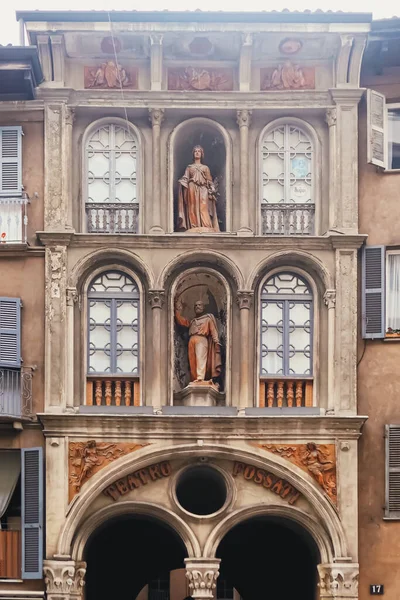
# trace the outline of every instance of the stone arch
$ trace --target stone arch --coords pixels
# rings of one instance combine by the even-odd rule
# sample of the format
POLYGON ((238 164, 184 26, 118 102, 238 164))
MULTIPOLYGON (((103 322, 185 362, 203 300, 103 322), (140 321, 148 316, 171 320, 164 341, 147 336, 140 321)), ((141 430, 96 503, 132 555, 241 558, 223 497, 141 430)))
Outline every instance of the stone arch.
POLYGON ((126 501, 104 507, 84 521, 72 543, 71 552, 72 559, 79 561, 83 560, 84 553, 86 545, 90 537, 99 526, 108 520, 118 516, 133 514, 151 517, 168 525, 176 532, 184 544, 189 556, 199 557, 201 554, 200 546, 195 534, 182 518, 171 511, 154 504, 140 502, 126 501))
MULTIPOLYGON (((174 185, 176 177, 181 177, 183 173, 179 175, 176 171, 177 164, 176 159, 176 148, 182 137, 185 138, 185 130, 189 129, 202 128, 211 131, 213 130, 220 135, 223 141, 225 149, 225 161, 224 172, 225 178, 224 191, 226 199, 226 222, 225 227, 227 232, 231 230, 231 213, 232 191, 232 141, 228 132, 221 124, 214 120, 204 117, 193 117, 180 122, 171 133, 168 141, 169 175, 169 199, 168 206, 169 216, 168 223, 170 231, 174 231, 174 185)), ((195 144, 199 144, 201 140, 196 138, 195 144)), ((204 160, 207 164, 207 155, 204 160)), ((186 165, 190 162, 189 156, 186 165)), ((211 173, 214 178, 216 173, 211 173)))
POLYGON ((232 528, 241 523, 254 517, 267 516, 281 517, 287 520, 295 521, 305 529, 306 529, 315 542, 320 554, 320 562, 331 562, 333 559, 333 548, 327 532, 323 528, 316 519, 295 507, 288 507, 277 505, 259 505, 249 506, 237 510, 230 514, 219 523, 218 523, 209 536, 204 548, 204 556, 208 558, 214 558, 218 547, 223 538, 232 528))
POLYGON ((220 253, 210 250, 193 250, 193 251, 181 253, 169 262, 164 268, 157 281, 157 289, 164 289, 172 284, 173 279, 182 271, 184 267, 191 267, 202 266, 217 270, 227 279, 230 284, 233 292, 239 289, 244 289, 244 278, 242 273, 232 260, 220 253))
MULTIPOLYGON (((64 524, 59 536, 56 554, 66 558, 70 557, 80 529, 85 527, 85 514, 97 496, 110 484, 134 471, 159 461, 166 460, 205 457, 234 460, 252 463, 255 467, 264 468, 289 482, 303 495, 313 508, 321 525, 314 531, 324 533, 325 544, 317 540, 321 548, 332 548, 329 556, 333 558, 348 557, 348 547, 345 533, 337 511, 328 498, 302 469, 275 455, 265 456, 255 452, 222 444, 213 444, 207 443, 200 447, 196 442, 191 444, 173 445, 161 448, 149 446, 116 460, 110 466, 94 475, 82 488, 69 507, 64 524)), ((197 545, 193 551, 199 552, 197 545)))

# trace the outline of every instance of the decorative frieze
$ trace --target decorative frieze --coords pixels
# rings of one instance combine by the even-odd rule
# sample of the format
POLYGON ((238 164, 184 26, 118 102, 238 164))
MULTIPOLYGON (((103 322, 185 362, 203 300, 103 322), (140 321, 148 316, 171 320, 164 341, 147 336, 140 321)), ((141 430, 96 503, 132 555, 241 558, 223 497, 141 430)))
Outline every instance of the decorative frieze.
POLYGON ((99 89, 119 89, 123 88, 130 89, 137 89, 138 85, 138 70, 132 67, 124 66, 112 60, 110 60, 93 67, 84 66, 84 88, 99 89))
POLYGON ((274 67, 269 67, 260 69, 260 88, 263 92, 265 90, 272 91, 306 89, 315 89, 315 67, 300 66, 289 61, 287 61, 274 67))
POLYGON ((173 69, 168 69, 168 90, 195 91, 232 91, 234 86, 233 70, 225 68, 207 68, 189 66, 185 68, 173 69))

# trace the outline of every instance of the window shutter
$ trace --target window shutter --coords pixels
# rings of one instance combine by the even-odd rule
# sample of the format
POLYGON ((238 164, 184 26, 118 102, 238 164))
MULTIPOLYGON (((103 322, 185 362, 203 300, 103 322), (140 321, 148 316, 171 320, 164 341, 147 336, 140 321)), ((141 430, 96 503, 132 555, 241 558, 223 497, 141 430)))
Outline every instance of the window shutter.
POLYGON ((22 531, 22 579, 41 579, 43 575, 43 458, 43 453, 42 448, 37 448, 21 449, 22 457, 22 531))
POLYGON ((387 158, 386 111, 386 100, 385 96, 373 90, 367 90, 367 124, 368 132, 367 161, 377 166, 387 168, 387 158))
POLYGON ((362 337, 368 339, 383 338, 385 334, 385 325, 384 304, 385 292, 384 283, 385 246, 364 246, 363 250, 362 261, 362 337))
POLYGON ((0 297, 0 367, 8 367, 20 368, 21 364, 21 300, 17 298, 0 297))
POLYGON ((385 518, 400 519, 400 425, 385 425, 385 481, 385 518))
POLYGON ((0 134, 0 196, 18 196, 22 194, 22 129, 19 125, 12 127, 0 127, 0 134))

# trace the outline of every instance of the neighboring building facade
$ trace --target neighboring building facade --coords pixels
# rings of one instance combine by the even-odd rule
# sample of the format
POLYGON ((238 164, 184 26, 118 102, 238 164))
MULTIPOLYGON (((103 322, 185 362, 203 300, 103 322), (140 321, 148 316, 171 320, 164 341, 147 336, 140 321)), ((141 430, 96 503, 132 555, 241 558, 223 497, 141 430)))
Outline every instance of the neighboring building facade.
MULTIPOLYGON (((383 458, 364 440, 359 458, 358 442, 365 419, 374 413, 371 356, 382 344, 371 341, 356 371, 363 346, 356 340, 361 313, 356 284, 363 244, 396 244, 396 238, 378 237, 367 212, 372 187, 365 178, 384 177, 366 164, 366 141, 357 134, 367 128, 360 74, 365 45, 383 34, 367 14, 330 13, 48 12, 17 13, 39 58, 44 78, 33 99, 4 98, 0 105, 4 183, 7 178, 7 134, 17 135, 23 188, 4 189, 0 198, 4 243, 0 245, 1 287, 0 336, 12 336, 17 349, 22 331, 23 368, 7 346, 0 343, 1 371, 17 379, 29 365, 38 365, 33 377, 33 406, 28 419, 2 408, 6 430, 0 444, 9 483, 4 486, 0 563, 0 597, 20 599, 46 595, 51 600, 75 600, 127 596, 141 600, 249 599, 261 593, 280 598, 368 598, 371 584, 386 583, 386 597, 396 598, 396 581, 366 549, 373 544, 365 505, 360 500, 361 532, 357 506, 366 486, 366 466, 383 458), (27 236, 15 226, 16 204, 28 212, 27 236), (34 457, 23 451, 23 473, 19 479, 18 460, 6 449, 32 449, 34 457), (14 525, 24 535, 4 533, 14 525), (37 448, 45 445, 43 465, 37 448), (20 497, 22 522, 16 521, 20 497), (362 392, 357 408, 357 381, 362 392)), ((9 382, 0 389, 0 403, 17 395, 9 382)), ((389 532, 397 523, 384 523, 377 507, 373 518, 389 532)), ((377 419, 365 431, 376 437, 377 419)))

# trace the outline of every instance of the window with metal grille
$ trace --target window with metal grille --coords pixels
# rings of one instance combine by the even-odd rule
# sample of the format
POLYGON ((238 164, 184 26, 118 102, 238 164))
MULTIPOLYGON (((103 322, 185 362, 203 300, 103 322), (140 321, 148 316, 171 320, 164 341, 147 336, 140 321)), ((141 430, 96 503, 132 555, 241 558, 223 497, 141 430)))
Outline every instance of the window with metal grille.
POLYGON ((308 134, 302 129, 295 125, 287 123, 267 131, 262 141, 261 152, 261 194, 262 234, 298 235, 303 234, 314 234, 314 213, 313 166, 313 144, 308 134))
POLYGON ((385 451, 385 518, 390 519, 400 519, 400 425, 389 424, 385 426, 385 451))
POLYGON ((88 374, 107 374, 111 375, 126 374, 139 376, 139 290, 134 280, 124 273, 116 271, 107 271, 96 277, 91 283, 88 290, 88 321, 89 325, 88 340, 88 374))
POLYGON ((93 132, 86 144, 86 206, 87 228, 89 233, 137 233, 139 205, 138 201, 137 170, 138 146, 137 140, 133 133, 127 126, 118 123, 108 123, 101 126, 93 132))
POLYGON ((261 293, 260 364, 260 376, 277 375, 285 377, 302 376, 312 376, 313 297, 309 284, 301 277, 295 273, 287 272, 281 272, 270 277, 263 286, 261 293))

